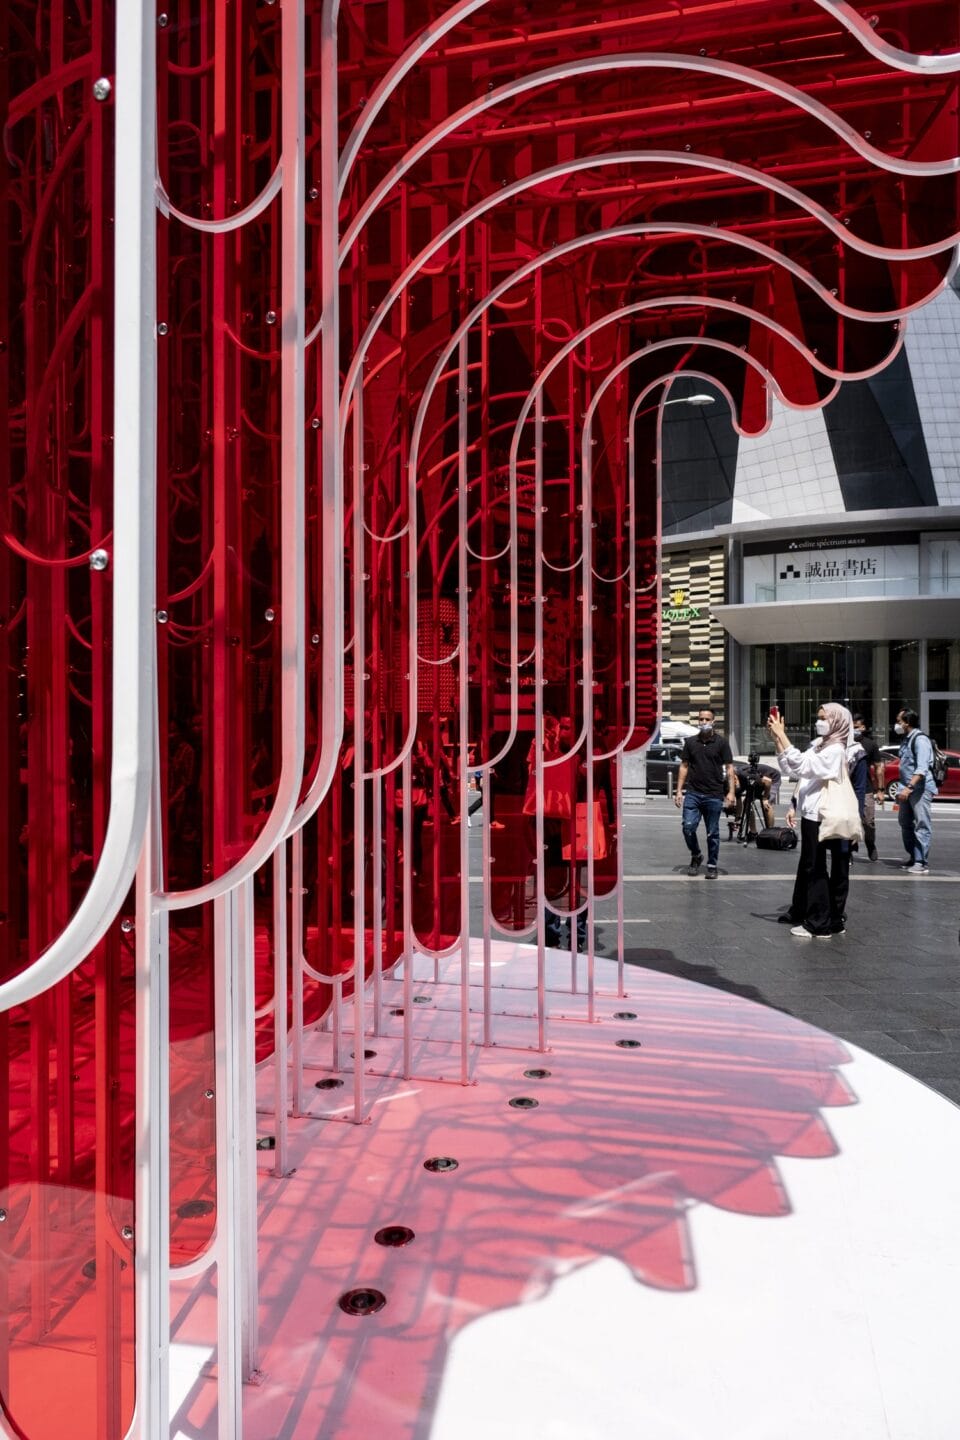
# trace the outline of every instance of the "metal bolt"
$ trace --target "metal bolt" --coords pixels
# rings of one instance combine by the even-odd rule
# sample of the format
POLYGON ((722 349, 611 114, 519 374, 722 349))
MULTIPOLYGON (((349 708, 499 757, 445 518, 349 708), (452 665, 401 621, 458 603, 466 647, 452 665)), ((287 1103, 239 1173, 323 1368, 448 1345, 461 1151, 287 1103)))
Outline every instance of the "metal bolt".
POLYGON ((0 1223, 6 1222, 7 1217, 7 1212, 5 1208, 0 1208, 0 1223))
POLYGON ((209 1088, 204 1091, 204 1098, 211 1101, 214 1097, 214 1090, 209 1088))
POLYGON ((264 617, 268 622, 272 622, 275 618, 275 612, 273 608, 267 608, 264 613, 264 617))
POLYGON ((129 1225, 126 1225, 121 1228, 121 1237, 125 1240, 132 1240, 134 1235, 133 1227, 129 1225))
POLYGON ((169 332, 169 325, 165 322, 159 322, 157 326, 157 334, 160 336, 166 336, 169 332))
POLYGON ((311 636, 311 643, 314 645, 319 645, 321 636, 317 633, 313 633, 311 636))
POLYGON ((269 310, 266 314, 265 319, 267 325, 272 326, 277 323, 277 313, 273 310, 269 310))
POLYGON ((128 917, 122 920, 120 927, 122 932, 128 934, 134 930, 135 926, 134 921, 128 917))
POLYGON ((92 571, 100 572, 107 569, 109 561, 109 556, 107 551, 102 548, 97 548, 90 553, 89 560, 89 566, 92 571))
POLYGON ((318 430, 320 429, 321 422, 319 417, 314 417, 311 423, 313 429, 318 430))
POLYGON ((160 29, 166 29, 169 23, 169 16, 165 13, 161 13, 157 19, 157 24, 160 29))
POLYGON ((156 616, 157 623, 162 624, 166 624, 169 618, 167 610, 161 609, 157 611, 156 616))
POLYGON ((99 102, 105 102, 110 96, 112 92, 112 86, 110 80, 105 77, 100 77, 93 82, 92 91, 94 99, 99 102))
POLYGON ((308 193, 308 197, 311 201, 315 201, 318 197, 319 191, 316 187, 312 187, 308 193))

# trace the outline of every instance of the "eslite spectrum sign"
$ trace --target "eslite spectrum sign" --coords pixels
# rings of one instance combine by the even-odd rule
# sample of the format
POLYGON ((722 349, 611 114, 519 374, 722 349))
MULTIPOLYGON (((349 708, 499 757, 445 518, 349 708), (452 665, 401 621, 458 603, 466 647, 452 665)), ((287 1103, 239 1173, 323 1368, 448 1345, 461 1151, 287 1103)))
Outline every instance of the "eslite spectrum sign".
POLYGON ((744 599, 748 602, 842 598, 849 599, 917 594, 919 589, 919 537, 915 534, 891 532, 788 539, 744 546, 744 599))

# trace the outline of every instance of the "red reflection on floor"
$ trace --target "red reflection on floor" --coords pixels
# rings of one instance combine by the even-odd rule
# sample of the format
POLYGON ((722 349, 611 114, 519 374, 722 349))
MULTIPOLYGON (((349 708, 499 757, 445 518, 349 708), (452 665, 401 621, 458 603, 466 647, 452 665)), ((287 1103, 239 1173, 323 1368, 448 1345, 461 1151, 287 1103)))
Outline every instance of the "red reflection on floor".
MULTIPOLYGON (((351 1440, 373 1434, 388 1440, 427 1435, 450 1343, 462 1326, 486 1313, 542 1297, 558 1277, 607 1255, 627 1264, 638 1283, 682 1292, 697 1287, 697 1268, 686 1217, 695 1203, 752 1216, 783 1217, 791 1205, 777 1165, 780 1156, 826 1158, 838 1153, 824 1111, 856 1101, 838 1070, 850 1057, 841 1042, 777 1011, 649 971, 628 974, 629 999, 607 995, 598 1003, 598 1024, 584 1024, 585 997, 552 995, 552 1018, 546 1054, 518 1048, 536 1044, 530 952, 504 944, 496 950, 495 985, 507 974, 516 989, 497 988, 496 1047, 473 1053, 470 1085, 459 1085, 458 989, 418 980, 414 1053, 416 1080, 399 1078, 402 1018, 388 1013, 404 1005, 400 980, 387 982, 385 1034, 365 1037, 369 1074, 370 1120, 362 1126, 333 1122, 350 1114, 352 1076, 339 1090, 316 1092, 310 1082, 328 1075, 329 1036, 314 1031, 308 1043, 309 1083, 315 1115, 292 1124, 292 1175, 282 1182, 261 1175, 261 1384, 245 1390, 245 1440, 351 1440), (350 1317, 337 1306, 340 1296, 357 1286, 382 1291, 387 1304, 374 1315, 350 1317), (416 1238, 403 1248, 381 1248, 373 1235, 389 1225, 409 1226, 416 1238), (433 1174, 423 1166, 429 1156, 453 1156, 457 1169, 433 1174), (507 1102, 522 1095, 539 1101, 535 1108, 515 1109, 507 1102), (549 1069, 545 1078, 527 1078, 527 1069, 549 1069), (617 1046, 621 1039, 641 1041, 640 1049, 617 1046)), ((200 1381, 173 1429, 213 1435, 213 1382, 200 1381)), ((212 1342, 202 1283, 176 1325, 175 1340, 187 1346, 212 1342)), ((557 980, 570 975, 569 956, 552 958, 557 980)), ((441 977, 459 971, 456 958, 441 967, 441 977)), ((599 962, 605 982, 616 974, 609 962, 599 962)), ((480 980, 477 950, 470 974, 480 980)))

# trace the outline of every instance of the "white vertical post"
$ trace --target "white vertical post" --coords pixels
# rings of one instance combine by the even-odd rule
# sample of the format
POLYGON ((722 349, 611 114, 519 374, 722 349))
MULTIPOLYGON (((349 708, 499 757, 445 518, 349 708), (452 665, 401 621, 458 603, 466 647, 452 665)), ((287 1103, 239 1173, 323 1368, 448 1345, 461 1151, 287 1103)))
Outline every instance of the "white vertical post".
POLYGON ((215 1081, 217 1227, 216 1231, 218 1440, 237 1440, 242 1426, 242 1367, 241 1300, 243 1281, 243 1263, 237 1231, 238 1156, 238 1040, 234 1026, 237 949, 235 891, 214 900, 215 1081))
MULTIPOLYGON (((535 695, 535 733, 534 740, 536 815, 535 819, 537 856, 536 865, 537 1016, 538 1032, 537 1048, 543 1052, 546 1048, 545 866, 544 803, 544 713, 543 696, 544 674, 543 651, 543 584, 542 561, 543 533, 543 416, 542 388, 538 386, 535 401, 535 472, 534 563, 535 585, 534 605, 535 695)), ((511 483, 516 484, 515 457, 511 483)))
POLYGON ((287 1172, 289 1088, 288 1079, 288 1033, 287 1016, 288 982, 287 870, 286 841, 282 841, 273 855, 274 1032, 275 1102, 275 1140, 274 1173, 277 1178, 283 1178, 287 1172))
POLYGON ((259 1369, 259 1337, 258 1308, 259 1302, 257 1196, 255 1020, 255 940, 253 878, 248 876, 229 897, 235 914, 236 955, 233 1018, 234 1031, 237 1038, 236 1201, 236 1235, 242 1273, 241 1308, 241 1376, 246 1380, 259 1369))
POLYGON ((410 1079, 412 1074, 412 1043, 413 977, 414 953, 412 930, 412 820, 410 803, 412 779, 412 765, 410 753, 403 758, 401 770, 403 803, 402 810, 402 848, 403 882, 402 918, 403 932, 403 1079, 410 1079))
MULTIPOLYGON (((363 472, 363 384, 355 392, 353 404, 353 535, 354 711, 354 757, 353 912, 354 942, 353 991, 354 1037, 354 1123, 362 1123, 364 1116, 364 1064, 365 1032, 364 1005, 366 926, 365 908, 366 820, 365 792, 367 768, 365 722, 366 706, 366 620, 364 575, 365 559, 364 519, 365 495, 363 472)), ((408 794, 404 799, 409 809, 408 794)))
POLYGON ((624 851, 625 819, 623 805, 623 751, 616 758, 617 777, 616 798, 617 812, 616 823, 617 865, 617 993, 619 998, 625 998, 625 966, 624 953, 625 935, 624 912, 624 851))
POLYGON ((139 1440, 149 1440, 169 1434, 169 1264, 170 1242, 169 1193, 169 1045, 168 916, 155 899, 160 883, 155 819, 151 813, 136 880, 136 1181, 135 1240, 136 1320, 136 1404, 132 1434, 139 1440))
POLYGON ((303 850, 302 830, 296 830, 291 839, 291 940, 292 988, 292 1115, 299 1118, 303 1112, 304 959, 303 850))
POLYGON ((460 734, 458 776, 460 823, 460 943, 461 973, 460 1020, 461 1084, 469 1083, 470 1011, 470 926, 467 758, 469 707, 467 628, 468 620, 467 594, 468 580, 467 553, 467 504, 468 358, 467 341, 465 336, 459 346, 458 403, 458 640, 460 734))

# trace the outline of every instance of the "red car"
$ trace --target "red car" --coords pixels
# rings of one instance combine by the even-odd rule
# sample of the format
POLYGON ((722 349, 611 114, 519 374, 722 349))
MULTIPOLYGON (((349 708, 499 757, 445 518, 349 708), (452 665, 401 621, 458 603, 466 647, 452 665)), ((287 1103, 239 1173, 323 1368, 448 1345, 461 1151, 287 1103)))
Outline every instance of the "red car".
MULTIPOLYGON (((944 783, 935 798, 942 800, 960 800, 960 752, 949 750, 944 752, 947 759, 947 773, 944 783)), ((881 753, 884 763, 884 788, 889 798, 894 799, 899 788, 899 746, 894 746, 881 747, 881 753)))

